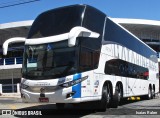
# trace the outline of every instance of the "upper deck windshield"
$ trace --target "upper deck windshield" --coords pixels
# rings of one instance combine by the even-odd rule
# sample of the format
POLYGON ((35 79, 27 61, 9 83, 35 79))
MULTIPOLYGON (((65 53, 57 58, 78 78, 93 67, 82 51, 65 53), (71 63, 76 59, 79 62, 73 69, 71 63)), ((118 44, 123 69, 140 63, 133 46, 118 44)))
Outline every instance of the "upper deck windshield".
POLYGON ((83 14, 84 10, 84 6, 69 6, 71 7, 67 7, 55 9, 45 12, 38 16, 34 23, 33 24, 31 28, 29 33, 28 38, 40 38, 44 37, 57 35, 69 32, 73 27, 77 26, 81 26, 82 22, 83 14))

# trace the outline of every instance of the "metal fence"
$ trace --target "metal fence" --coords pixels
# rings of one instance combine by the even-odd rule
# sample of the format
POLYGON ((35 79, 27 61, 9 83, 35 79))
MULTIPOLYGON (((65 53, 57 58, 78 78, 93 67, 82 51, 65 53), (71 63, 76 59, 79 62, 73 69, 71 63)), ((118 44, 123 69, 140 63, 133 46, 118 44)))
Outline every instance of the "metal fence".
POLYGON ((0 59, 0 65, 9 65, 22 64, 23 62, 23 57, 14 57, 10 58, 4 58, 0 59))
POLYGON ((13 93, 17 92, 17 84, 3 84, 2 87, 2 92, 5 93, 13 93))
POLYGON ((21 84, 17 83, 19 84, 0 84, 0 93, 19 93, 20 91, 20 86, 19 85, 21 84))

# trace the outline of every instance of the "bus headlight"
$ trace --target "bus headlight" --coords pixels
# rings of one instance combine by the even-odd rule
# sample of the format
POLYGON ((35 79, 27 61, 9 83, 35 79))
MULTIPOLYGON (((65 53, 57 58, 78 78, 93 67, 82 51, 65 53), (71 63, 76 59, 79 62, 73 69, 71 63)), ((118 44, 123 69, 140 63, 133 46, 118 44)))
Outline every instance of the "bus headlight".
POLYGON ((89 77, 87 76, 80 78, 79 79, 68 82, 64 83, 58 86, 64 87, 68 88, 67 87, 73 86, 87 79, 89 77))
POLYGON ((29 86, 21 83, 21 89, 27 89, 29 86))

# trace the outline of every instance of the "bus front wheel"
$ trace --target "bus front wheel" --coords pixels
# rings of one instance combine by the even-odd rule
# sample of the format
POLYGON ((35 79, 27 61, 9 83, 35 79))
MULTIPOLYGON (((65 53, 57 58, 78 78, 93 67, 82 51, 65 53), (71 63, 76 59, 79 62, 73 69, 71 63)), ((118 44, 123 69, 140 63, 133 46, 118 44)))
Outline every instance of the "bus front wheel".
POLYGON ((108 106, 110 102, 111 98, 111 92, 109 86, 105 85, 104 85, 102 89, 102 97, 100 101, 100 110, 102 111, 106 111, 106 109, 108 106))

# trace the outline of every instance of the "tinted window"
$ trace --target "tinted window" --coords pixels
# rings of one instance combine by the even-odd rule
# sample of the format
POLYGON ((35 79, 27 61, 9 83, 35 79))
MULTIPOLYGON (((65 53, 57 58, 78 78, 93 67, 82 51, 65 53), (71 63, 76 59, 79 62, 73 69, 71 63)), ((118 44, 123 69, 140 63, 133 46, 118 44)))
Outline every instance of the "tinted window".
POLYGON ((100 11, 92 7, 88 6, 86 8, 84 17, 82 26, 92 31, 96 32, 100 34, 99 40, 103 41, 102 40, 102 38, 104 23, 106 15, 100 11))
POLYGON ((80 57, 80 68, 79 66, 80 71, 85 71, 90 70, 94 67, 91 66, 93 66, 92 55, 92 51, 86 48, 81 48, 80 57))
POLYGON ((82 38, 78 38, 79 42, 81 46, 86 47, 93 50, 99 50, 100 52, 101 44, 101 40, 100 40, 96 38, 84 37, 80 37, 82 38))
POLYGON ((142 55, 147 58, 151 58, 151 54, 153 58, 153 55, 157 56, 156 55, 156 53, 150 49, 145 45, 138 40, 133 36, 131 35, 116 24, 112 21, 109 19, 107 19, 106 24, 105 33, 104 40, 106 41, 110 41, 114 43, 117 43, 128 48, 129 49, 130 49, 141 55, 142 55))
POLYGON ((66 7, 55 9, 45 12, 38 16, 34 23, 33 24, 31 28, 29 33, 28 38, 37 38, 51 36, 69 32, 73 27, 77 26, 81 26, 82 18, 83 17, 81 17, 84 11, 84 6, 69 6, 71 7, 66 7))
POLYGON ((98 66, 100 54, 101 45, 102 41, 102 37, 104 24, 105 16, 107 16, 100 11, 92 7, 88 6, 86 6, 85 14, 84 17, 83 21, 82 26, 94 32, 96 32, 100 34, 99 38, 94 38, 86 37, 88 38, 81 37, 83 38, 78 38, 80 43, 80 58, 79 67, 80 72, 86 71, 94 69, 96 69, 98 66))
POLYGON ((79 71, 81 72, 88 71, 94 69, 96 69, 98 67, 99 59, 100 52, 99 51, 95 51, 87 48, 85 47, 81 47, 80 52, 80 57, 79 55, 80 60, 79 65, 79 71))
POLYGON ((62 41, 60 42, 44 44, 37 45, 25 46, 24 60, 23 69, 23 77, 30 79, 45 79, 61 77, 65 77, 65 76, 73 74, 77 72, 77 62, 78 58, 77 51, 78 51, 76 47, 68 47, 68 42, 66 41, 62 41))
POLYGON ((149 73, 148 69, 140 66, 138 65, 133 64, 119 59, 113 59, 108 61, 107 61, 105 65, 105 74, 120 76, 127 77, 135 78, 144 79, 148 79, 149 73))

